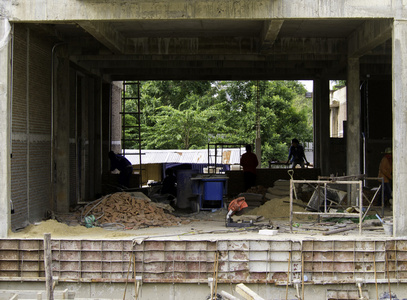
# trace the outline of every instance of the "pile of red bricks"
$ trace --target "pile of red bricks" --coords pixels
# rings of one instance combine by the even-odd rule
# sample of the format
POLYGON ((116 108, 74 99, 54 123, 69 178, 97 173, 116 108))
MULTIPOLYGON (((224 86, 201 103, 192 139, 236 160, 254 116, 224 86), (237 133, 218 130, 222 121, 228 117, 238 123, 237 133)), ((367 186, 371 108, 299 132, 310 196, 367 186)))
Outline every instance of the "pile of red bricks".
POLYGON ((121 224, 127 229, 136 229, 154 226, 160 227, 161 226, 176 226, 182 224, 187 224, 191 221, 187 219, 182 219, 173 215, 166 213, 163 208, 159 207, 153 202, 147 199, 140 198, 136 198, 129 194, 124 192, 119 192, 105 197, 100 200, 95 201, 93 205, 88 205, 82 215, 94 215, 99 224, 121 224))

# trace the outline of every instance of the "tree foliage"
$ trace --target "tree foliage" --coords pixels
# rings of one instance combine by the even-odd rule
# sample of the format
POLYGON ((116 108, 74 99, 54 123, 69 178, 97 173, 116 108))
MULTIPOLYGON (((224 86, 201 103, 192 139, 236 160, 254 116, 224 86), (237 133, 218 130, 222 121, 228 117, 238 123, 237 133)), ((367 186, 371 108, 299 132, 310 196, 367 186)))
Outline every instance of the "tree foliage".
MULTIPOLYGON (((148 81, 140 83, 140 106, 141 110, 140 121, 142 149, 183 149, 206 148, 208 143, 253 143, 256 138, 257 126, 259 121, 262 144, 262 162, 266 165, 269 159, 285 160, 287 156, 287 150, 291 139, 295 137, 303 142, 312 141, 312 100, 304 96, 306 91, 303 85, 296 81, 148 81)), ((138 122, 136 115, 126 115, 126 139, 134 139, 139 135, 136 130, 138 122)), ((126 100, 126 111, 137 111, 137 100, 126 100)), ((134 97, 136 93, 135 85, 126 89, 127 97, 134 97)), ((134 142, 131 147, 138 148, 138 143, 134 142)))

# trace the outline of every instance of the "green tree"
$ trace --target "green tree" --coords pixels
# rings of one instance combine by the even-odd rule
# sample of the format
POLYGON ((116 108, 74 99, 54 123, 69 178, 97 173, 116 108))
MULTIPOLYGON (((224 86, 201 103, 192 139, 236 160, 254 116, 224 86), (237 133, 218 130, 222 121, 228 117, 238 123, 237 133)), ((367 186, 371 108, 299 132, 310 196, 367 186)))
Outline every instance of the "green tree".
MULTIPOLYGON (((291 139, 295 137, 302 142, 312 141, 312 100, 305 98, 305 89, 302 84, 295 81, 219 81, 215 82, 167 81, 148 81, 141 83, 141 118, 142 148, 149 149, 178 149, 206 148, 208 143, 253 143, 256 137, 257 121, 259 116, 262 142, 262 160, 265 166, 268 160, 272 159, 285 160, 291 139)), ((137 122, 134 116, 128 115, 125 120, 128 125, 134 126, 137 122)), ((136 108, 136 102, 128 101, 128 110, 136 108)), ((134 136, 138 134, 130 127, 126 134, 134 136)), ((135 90, 130 88, 126 90, 130 96, 134 96, 135 90)))

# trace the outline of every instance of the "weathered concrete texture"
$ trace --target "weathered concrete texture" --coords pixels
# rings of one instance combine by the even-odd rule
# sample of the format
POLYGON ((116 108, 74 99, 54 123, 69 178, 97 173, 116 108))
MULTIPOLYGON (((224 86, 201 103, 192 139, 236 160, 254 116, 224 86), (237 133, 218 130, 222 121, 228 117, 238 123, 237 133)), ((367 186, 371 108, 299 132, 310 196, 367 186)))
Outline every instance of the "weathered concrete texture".
POLYGON ((112 85, 111 111, 111 150, 117 153, 121 153, 121 147, 122 125, 122 117, 120 113, 121 111, 122 89, 122 82, 114 82, 112 85))
POLYGON ((54 210, 61 212, 69 212, 69 112, 69 97, 70 93, 69 86, 69 60, 63 50, 58 57, 58 63, 55 67, 55 72, 56 76, 53 83, 55 88, 54 101, 55 112, 54 122, 55 148, 54 152, 55 176, 56 180, 55 191, 55 198, 52 200, 55 204, 54 210))
MULTIPOLYGON (((121 299, 129 300, 134 299, 135 291, 134 285, 132 282, 127 285, 127 290, 125 284, 103 283, 89 283, 85 284, 67 283, 58 283, 55 288, 55 296, 61 295, 64 290, 68 290, 69 295, 75 295, 75 299, 80 300, 121 299), (126 290, 126 298, 123 297, 126 290)), ((138 300, 150 300, 154 299, 167 300, 199 300, 206 299, 210 294, 210 287, 206 284, 142 284, 140 287, 138 300)), ((326 300, 328 295, 332 295, 332 293, 341 291, 343 299, 358 299, 358 287, 354 284, 344 284, 339 287, 332 285, 317 286, 311 285, 305 285, 304 292, 304 299, 322 300, 326 300), (343 298, 349 295, 353 295, 353 298, 343 298)), ((27 299, 30 295, 32 299, 37 299, 37 293, 41 291, 42 299, 46 299, 45 296, 44 283, 26 282, 22 283, 18 282, 0 282, 0 295, 9 297, 4 299, 11 299, 14 293, 22 296, 18 299, 27 299)), ((286 299, 291 300, 298 299, 295 285, 290 285, 288 287, 278 287, 273 285, 255 284, 246 284, 246 286, 265 299, 270 300, 275 300, 286 299)), ((403 299, 407 297, 404 286, 393 284, 390 285, 382 283, 378 284, 378 293, 376 293, 375 285, 371 284, 367 285, 362 282, 362 288, 364 295, 370 297, 367 299, 376 299, 390 290, 397 295, 398 299, 403 299)), ((240 299, 244 299, 235 291, 237 284, 218 284, 217 289, 218 293, 224 291, 240 299)), ((299 282, 299 291, 302 296, 301 284, 299 282)))
POLYGON ((396 236, 407 236, 407 221, 406 217, 407 207, 407 203, 406 199, 407 193, 407 154, 406 150, 407 140, 407 80, 406 82, 407 74, 407 21, 394 21, 393 44, 393 178, 393 189, 393 209, 395 217, 394 222, 394 231, 396 236))
POLYGON ((361 110, 360 105, 360 84, 359 77, 360 79, 359 66, 359 59, 352 58, 348 60, 347 93, 347 136, 346 134, 347 142, 347 174, 350 175, 360 174, 360 155, 361 133, 360 114, 361 110))
POLYGON ((13 16, 12 20, 22 20, 33 21, 74 19, 79 20, 119 20, 154 19, 179 19, 200 18, 205 19, 220 18, 238 18, 242 19, 271 18, 329 18, 336 17, 363 18, 376 17, 378 13, 384 17, 392 17, 396 15, 400 17, 406 17, 407 12, 401 8, 406 5, 405 0, 392 0, 388 1, 376 0, 369 1, 363 0, 350 1, 342 0, 334 0, 320 1, 308 0, 304 1, 300 0, 287 2, 283 0, 273 1, 264 0, 256 1, 247 0, 233 1, 217 1, 213 0, 199 1, 190 1, 186 2, 181 0, 171 1, 129 1, 123 2, 119 0, 113 1, 77 1, 73 2, 69 0, 51 1, 31 1, 18 0, 14 1, 3 1, 0 11, 13 16))
POLYGON ((0 144, 0 237, 2 238, 6 237, 11 225, 10 210, 10 203, 11 195, 10 184, 11 180, 10 163, 10 113, 11 115, 10 106, 10 70, 9 66, 10 58, 10 36, 11 28, 7 19, 0 18, 0 69, 3 70, 0 74, 0 140, 2 141, 0 144))
MULTIPOLYGON (((163 238, 154 240, 52 240, 52 264, 53 276, 58 278, 56 291, 67 289, 75 294, 76 298, 121 298, 128 282, 126 299, 130 299, 134 293, 134 275, 142 279, 140 299, 204 299, 210 292, 207 278, 214 278, 215 262, 218 262, 217 276, 218 292, 223 290, 235 295, 235 285, 243 282, 258 294, 266 299, 284 299, 287 292, 290 299, 295 299, 296 283, 301 293, 303 287, 305 299, 326 300, 326 292, 337 290, 356 291, 358 282, 362 283, 363 289, 371 299, 378 297, 376 293, 376 283, 379 295, 390 289, 401 298, 406 297, 407 274, 406 270, 407 258, 405 254, 407 247, 406 240, 354 238, 325 238, 325 240, 305 239, 290 240, 285 238, 259 236, 257 240, 254 232, 248 240, 239 240, 237 233, 225 240, 219 235, 217 241, 198 240, 198 237, 189 239, 180 236, 173 240, 163 238)), ((0 290, 44 290, 43 240, 39 239, 9 240, 0 240, 0 290)))

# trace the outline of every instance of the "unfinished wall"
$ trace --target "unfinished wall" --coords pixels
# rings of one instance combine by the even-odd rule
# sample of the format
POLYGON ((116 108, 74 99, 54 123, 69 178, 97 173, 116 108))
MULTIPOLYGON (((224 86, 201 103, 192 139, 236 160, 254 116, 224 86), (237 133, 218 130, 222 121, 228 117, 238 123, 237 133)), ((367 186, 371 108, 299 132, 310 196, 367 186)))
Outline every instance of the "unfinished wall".
MULTIPOLYGON (((274 237, 252 237, 256 233, 251 233, 252 239, 233 236, 227 239, 199 240, 177 237, 173 240, 99 240, 51 240, 53 277, 58 277, 56 290, 62 291, 66 288, 82 297, 109 297, 117 299, 117 295, 122 295, 124 284, 128 282, 129 299, 132 292, 133 282, 138 280, 144 286, 140 299, 169 299, 204 299, 209 292, 208 282, 210 278, 215 278, 218 285, 218 292, 225 290, 232 294, 235 284, 244 283, 266 299, 299 299, 294 295, 298 291, 303 294, 302 299, 359 299, 357 283, 361 283, 365 299, 376 299, 385 291, 393 291, 402 299, 406 297, 405 289, 407 278, 406 266, 407 262, 406 255, 407 244, 405 240, 391 240, 384 238, 335 238, 322 240, 297 238, 293 239, 274 237), (341 291, 355 293, 354 297, 344 297, 332 296, 341 291)), ((31 284, 45 281, 43 246, 43 239, 25 239, 23 240, 0 240, 0 274, 4 281, 0 280, 0 288, 7 289, 13 287, 19 289, 24 282, 24 291, 31 284)))
POLYGON ((28 28, 19 24, 14 25, 13 68, 12 128, 11 197, 13 201, 15 212, 11 217, 12 229, 24 226, 29 222, 41 219, 50 205, 50 173, 51 169, 50 156, 51 134, 50 130, 51 118, 51 95, 50 91, 51 73, 51 57, 52 45, 38 36, 28 28))

